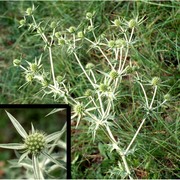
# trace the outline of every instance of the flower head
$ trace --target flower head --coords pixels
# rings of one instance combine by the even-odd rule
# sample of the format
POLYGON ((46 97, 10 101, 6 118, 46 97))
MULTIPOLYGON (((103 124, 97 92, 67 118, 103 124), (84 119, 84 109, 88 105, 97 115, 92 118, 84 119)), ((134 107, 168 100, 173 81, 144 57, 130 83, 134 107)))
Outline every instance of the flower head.
POLYGON ((44 133, 40 132, 36 131, 38 132, 35 132, 31 134, 26 137, 24 142, 26 149, 29 153, 37 155, 43 151, 46 145, 45 137, 44 133))

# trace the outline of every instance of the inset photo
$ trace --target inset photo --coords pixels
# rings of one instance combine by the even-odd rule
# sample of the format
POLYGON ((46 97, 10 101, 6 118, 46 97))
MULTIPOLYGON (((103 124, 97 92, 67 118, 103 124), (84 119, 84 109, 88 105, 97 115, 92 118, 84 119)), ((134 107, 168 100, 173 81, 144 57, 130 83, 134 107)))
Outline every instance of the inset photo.
POLYGON ((67 126, 70 122, 70 107, 67 105, 1 105, 0 108, 0 157, 0 179, 64 179, 68 178, 67 172, 68 166, 67 168, 68 154, 69 150, 68 149, 68 142, 70 142, 68 134, 68 130, 67 126))

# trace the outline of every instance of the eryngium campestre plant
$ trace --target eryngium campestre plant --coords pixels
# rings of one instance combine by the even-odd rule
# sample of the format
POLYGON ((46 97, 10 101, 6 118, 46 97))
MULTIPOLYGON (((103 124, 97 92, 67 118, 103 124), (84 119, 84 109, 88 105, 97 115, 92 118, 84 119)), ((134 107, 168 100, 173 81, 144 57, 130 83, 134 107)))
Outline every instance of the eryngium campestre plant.
POLYGON ((44 179, 44 174, 43 170, 44 170, 43 166, 45 162, 47 159, 54 163, 58 166, 63 169, 66 169, 63 164, 58 161, 52 156, 50 155, 49 150, 55 145, 53 144, 48 144, 60 138, 65 131, 66 129, 66 123, 64 126, 61 131, 58 131, 53 133, 49 135, 45 135, 45 133, 35 130, 33 124, 31 124, 31 129, 32 127, 30 134, 28 134, 18 121, 8 112, 6 111, 7 114, 9 118, 19 134, 23 137, 23 143, 16 143, 0 144, 0 147, 3 148, 18 150, 21 150, 22 155, 19 158, 18 164, 16 165, 20 165, 22 161, 26 158, 31 158, 32 163, 32 167, 34 174, 34 178, 37 179, 44 179), (39 160, 40 158, 40 155, 44 155, 44 159, 41 163, 39 160))

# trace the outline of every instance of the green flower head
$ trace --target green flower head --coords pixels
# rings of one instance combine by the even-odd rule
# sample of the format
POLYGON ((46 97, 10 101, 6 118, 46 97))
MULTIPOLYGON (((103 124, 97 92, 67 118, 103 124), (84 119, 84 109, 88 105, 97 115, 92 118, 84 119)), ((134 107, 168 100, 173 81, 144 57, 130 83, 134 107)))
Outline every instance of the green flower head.
POLYGON ((44 133, 40 132, 36 131, 38 132, 35 132, 29 135, 25 138, 24 144, 27 151, 31 154, 38 154, 43 151, 46 145, 45 137, 44 133))

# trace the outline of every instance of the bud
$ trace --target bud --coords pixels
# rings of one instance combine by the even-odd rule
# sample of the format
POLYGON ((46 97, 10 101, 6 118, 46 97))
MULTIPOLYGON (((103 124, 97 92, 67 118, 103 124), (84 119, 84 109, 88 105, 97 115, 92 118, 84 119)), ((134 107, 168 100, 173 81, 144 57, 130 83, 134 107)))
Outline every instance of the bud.
POLYGON ((33 80, 34 76, 32 74, 28 73, 29 74, 26 74, 25 78, 27 82, 31 82, 33 80))
POLYGON ((77 35, 79 39, 80 38, 83 38, 84 37, 84 33, 81 31, 79 31, 77 35))
POLYGON ((112 70, 109 75, 111 78, 111 79, 115 79, 118 78, 119 75, 117 71, 112 70))
POLYGON ((56 32, 55 35, 56 38, 60 38, 61 36, 61 32, 56 32))
POLYGON ((135 19, 131 19, 128 23, 128 27, 131 28, 133 28, 137 26, 138 24, 136 20, 135 19))
POLYGON ((169 101, 171 99, 171 95, 170 94, 166 94, 165 96, 164 94, 164 100, 169 101))
POLYGON ((99 89, 101 92, 107 92, 109 88, 108 85, 104 84, 100 84, 99 89))
POLYGON ((58 40, 58 45, 65 45, 66 43, 65 39, 61 38, 59 39, 58 40))
POLYGON ((90 20, 91 18, 92 20, 93 14, 94 13, 87 12, 86 15, 86 19, 90 20))
POLYGON ((28 16, 32 15, 33 11, 33 9, 31 8, 27 8, 26 13, 28 16))
POLYGON ((114 48, 115 46, 115 41, 114 40, 110 40, 108 43, 108 45, 110 48, 114 48))
POLYGON ((85 92, 85 96, 88 97, 92 96, 93 95, 93 91, 91 89, 87 89, 85 92))
POLYGON ((120 19, 115 19, 113 23, 114 23, 114 25, 118 27, 119 25, 120 27, 121 23, 120 19))
POLYGON ((47 87, 49 84, 47 80, 43 79, 42 81, 41 79, 41 83, 43 87, 47 87))
POLYGON ((75 33, 76 29, 74 26, 72 26, 67 30, 71 33, 75 33))
POLYGON ((23 26, 26 24, 26 20, 25 19, 21 19, 19 22, 20 25, 23 26))
POLYGON ((30 69, 32 72, 36 72, 38 69, 38 65, 34 63, 31 63, 30 65, 30 69))
POLYGON ((53 30, 55 28, 57 24, 55 24, 57 23, 53 21, 54 22, 51 22, 50 26, 53 30))
POLYGON ((126 46, 126 41, 122 39, 117 39, 115 42, 116 47, 119 48, 126 46))
POLYGON ((92 63, 87 63, 85 67, 85 68, 89 70, 94 68, 96 66, 92 63))
POLYGON ((80 104, 80 103, 74 106, 74 112, 78 114, 78 115, 82 115, 85 110, 84 106, 82 105, 84 104, 80 104))
POLYGON ((57 82, 60 83, 62 82, 64 78, 63 77, 59 75, 59 76, 56 77, 57 82))
POLYGON ((13 65, 16 66, 20 66, 21 64, 21 60, 17 59, 14 59, 13 61, 13 65))
POLYGON ((92 31, 94 27, 92 26, 88 26, 88 29, 87 27, 88 31, 92 31))
POLYGON ((161 81, 162 80, 158 77, 154 77, 151 81, 151 85, 153 86, 157 86, 161 81))

